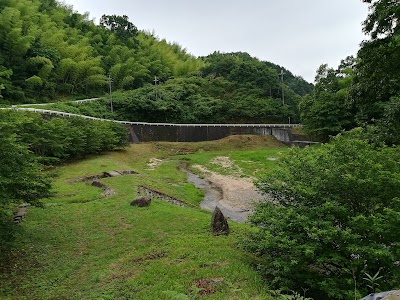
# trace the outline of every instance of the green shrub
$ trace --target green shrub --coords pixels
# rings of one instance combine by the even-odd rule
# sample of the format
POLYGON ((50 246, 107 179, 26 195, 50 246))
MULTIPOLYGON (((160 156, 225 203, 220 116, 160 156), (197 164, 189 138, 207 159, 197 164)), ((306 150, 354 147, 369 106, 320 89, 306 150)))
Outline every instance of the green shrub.
POLYGON ((273 200, 260 203, 250 221, 257 229, 241 242, 247 250, 263 257, 259 268, 276 286, 291 289, 309 288, 311 293, 319 299, 353 299, 360 296, 355 289, 366 295, 368 291, 367 282, 362 279, 365 273, 374 274, 380 269, 383 276, 380 289, 392 289, 398 284, 400 273, 398 263, 400 252, 398 241, 398 229, 400 225, 400 149, 373 145, 352 135, 338 136, 329 143, 318 147, 303 149, 293 148, 279 163, 279 168, 261 177, 257 186, 273 200))

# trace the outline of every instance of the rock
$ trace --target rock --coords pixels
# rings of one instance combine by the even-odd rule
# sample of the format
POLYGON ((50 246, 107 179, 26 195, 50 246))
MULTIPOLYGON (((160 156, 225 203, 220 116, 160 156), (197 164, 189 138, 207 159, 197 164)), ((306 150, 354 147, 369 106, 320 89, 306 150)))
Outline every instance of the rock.
POLYGON ((121 176, 121 173, 117 171, 107 171, 103 173, 105 177, 114 177, 121 176))
POLYGON ((132 200, 130 204, 131 206, 146 207, 150 205, 151 201, 151 199, 144 197, 138 197, 133 200, 132 200))
POLYGON ((156 198, 160 200, 165 201, 172 204, 182 207, 184 207, 187 203, 184 202, 178 199, 172 197, 160 192, 147 188, 143 186, 139 186, 137 189, 138 193, 142 195, 144 195, 150 198, 156 198))
POLYGON ((25 207, 21 208, 19 208, 16 214, 13 219, 15 223, 19 223, 25 216, 27 212, 27 208, 25 207))
POLYGON ((130 175, 135 174, 133 175, 138 174, 139 174, 138 172, 131 170, 124 170, 118 173, 121 173, 123 175, 130 175))
POLYGON ((400 290, 393 290, 393 291, 371 294, 361 299, 362 300, 400 300, 400 290))
POLYGON ((220 209, 216 206, 212 216, 211 223, 211 228, 213 235, 223 235, 221 234, 228 235, 229 233, 229 226, 227 221, 220 209))
POLYGON ((104 184, 99 181, 95 180, 96 181, 93 181, 91 185, 95 187, 102 188, 102 189, 106 187, 104 184))

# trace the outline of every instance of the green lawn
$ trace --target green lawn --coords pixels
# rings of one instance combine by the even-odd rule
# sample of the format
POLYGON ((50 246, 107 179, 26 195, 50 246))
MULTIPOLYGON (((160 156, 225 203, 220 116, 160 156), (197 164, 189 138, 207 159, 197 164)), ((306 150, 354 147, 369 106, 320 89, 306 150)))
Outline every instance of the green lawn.
MULTIPOLYGON (((20 227, 15 248, 7 259, 2 261, 0 280, 0 299, 204 299, 271 299, 267 284, 263 282, 253 266, 254 261, 237 247, 238 237, 248 229, 247 225, 241 225, 230 222, 231 232, 229 236, 212 237, 209 230, 211 213, 188 207, 181 208, 156 199, 146 208, 131 207, 128 202, 137 196, 137 186, 144 186, 154 189, 191 204, 197 204, 202 200, 203 193, 187 182, 184 173, 178 169, 179 162, 175 160, 162 162, 155 170, 147 170, 147 163, 151 157, 166 158, 172 156, 176 159, 176 150, 184 145, 158 144, 131 145, 127 150, 104 154, 55 168, 54 198, 44 200, 45 208, 30 208, 20 227), (128 169, 137 170, 140 174, 101 179, 103 183, 115 190, 116 194, 110 197, 103 196, 101 190, 82 182, 76 182, 77 178, 110 170, 123 170, 128 169)), ((184 157, 192 163, 199 163, 211 168, 209 160, 216 156, 228 156, 243 169, 244 175, 249 176, 262 167, 273 167, 274 162, 265 159, 279 154, 286 149, 236 150, 226 145, 208 152, 194 146, 190 150, 193 154, 184 157)))
POLYGON ((176 157, 182 159, 189 161, 191 165, 198 164, 203 166, 212 171, 225 175, 233 174, 237 176, 252 177, 256 176, 256 175, 269 169, 273 169, 276 165, 275 160, 279 158, 288 148, 281 147, 279 148, 261 150, 228 150, 222 151, 198 152, 188 155, 180 155, 176 157), (222 156, 232 162, 232 166, 226 167, 215 162, 214 158, 217 158, 222 156))

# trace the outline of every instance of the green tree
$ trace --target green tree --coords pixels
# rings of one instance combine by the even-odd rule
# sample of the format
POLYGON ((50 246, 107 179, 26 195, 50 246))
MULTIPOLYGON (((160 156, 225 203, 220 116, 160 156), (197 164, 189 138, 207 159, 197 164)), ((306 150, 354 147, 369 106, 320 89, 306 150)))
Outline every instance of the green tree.
POLYGON ((370 3, 370 12, 368 17, 364 23, 364 32, 371 34, 372 39, 377 39, 383 36, 388 36, 395 34, 399 34, 400 24, 399 25, 400 17, 400 3, 395 0, 361 0, 365 3, 370 3))
POLYGON ((392 97, 389 103, 385 104, 384 110, 383 117, 375 123, 376 126, 373 126, 369 129, 372 129, 372 137, 370 131, 369 135, 371 139, 382 141, 388 145, 400 145, 400 134, 399 136, 400 128, 400 97, 392 97))
POLYGON ((260 268, 266 277, 277 286, 292 289, 308 288, 317 299, 354 299, 354 285, 361 294, 367 294, 367 283, 362 280, 364 273, 375 274, 379 269, 383 275, 381 289, 392 289, 398 282, 400 274, 397 263, 400 252, 400 247, 397 241, 397 234, 400 223, 400 152, 398 148, 381 147, 360 139, 357 131, 350 134, 337 136, 329 143, 321 146, 303 149, 293 148, 279 163, 279 168, 260 177, 257 185, 267 196, 267 200, 259 204, 250 221, 255 227, 243 244, 246 249, 262 258, 260 268))
POLYGON ((400 96, 400 26, 399 22, 400 14, 400 5, 399 1, 389 0, 363 0, 363 2, 370 4, 370 13, 364 24, 364 32, 371 35, 371 40, 363 42, 358 53, 358 61, 354 69, 354 81, 351 96, 356 108, 356 118, 359 123, 373 123, 377 120, 383 117, 385 105, 389 102, 392 97, 400 96))
POLYGON ((128 39, 136 36, 138 31, 135 25, 129 21, 129 20, 128 16, 124 15, 123 16, 111 15, 103 15, 100 20, 100 25, 109 30, 115 33, 118 38, 123 39, 128 39))
POLYGON ((28 150, 27 146, 18 142, 16 135, 8 133, 7 129, 4 128, 8 125, 0 124, 0 216, 0 253, 7 247, 12 240, 15 227, 12 226, 12 213, 18 203, 29 203, 35 205, 40 205, 39 200, 50 195, 50 179, 41 173, 41 167, 38 163, 34 155, 28 150))
POLYGON ((385 104, 389 102, 391 97, 400 96, 400 34, 371 41, 364 42, 358 53, 358 62, 355 67, 353 85, 351 89, 351 97, 356 109, 356 117, 359 123, 372 123, 376 120, 382 118, 385 104))
POLYGON ((0 65, 0 101, 2 97, 3 98, 2 94, 2 90, 4 90, 11 87, 11 83, 10 81, 12 73, 12 70, 6 68, 0 65))
POLYGON ((353 126, 351 104, 349 100, 348 91, 351 84, 351 70, 334 70, 330 68, 325 64, 320 66, 317 72, 315 89, 313 95, 307 95, 303 97, 300 103, 300 109, 301 121, 306 131, 319 137, 326 142, 331 135, 335 135, 341 131, 349 129, 353 126))

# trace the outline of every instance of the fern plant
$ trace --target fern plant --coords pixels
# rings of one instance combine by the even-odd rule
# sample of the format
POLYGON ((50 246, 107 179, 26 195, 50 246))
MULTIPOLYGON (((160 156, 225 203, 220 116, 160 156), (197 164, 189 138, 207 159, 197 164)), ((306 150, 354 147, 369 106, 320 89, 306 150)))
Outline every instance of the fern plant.
POLYGON ((377 287, 381 286, 380 285, 378 282, 379 280, 383 278, 383 276, 379 276, 380 270, 379 270, 375 273, 376 274, 372 276, 366 272, 363 274, 366 276, 362 278, 367 282, 367 286, 373 294, 374 293, 375 293, 377 287))

